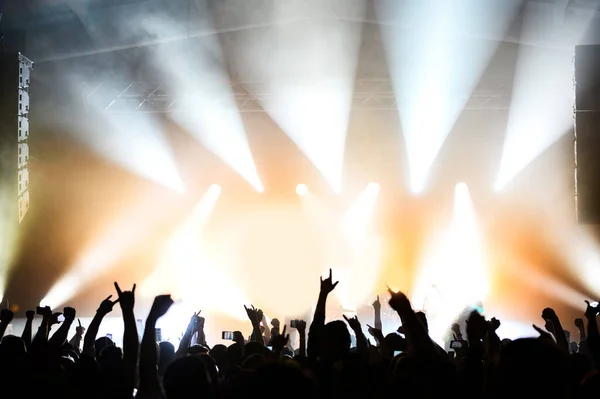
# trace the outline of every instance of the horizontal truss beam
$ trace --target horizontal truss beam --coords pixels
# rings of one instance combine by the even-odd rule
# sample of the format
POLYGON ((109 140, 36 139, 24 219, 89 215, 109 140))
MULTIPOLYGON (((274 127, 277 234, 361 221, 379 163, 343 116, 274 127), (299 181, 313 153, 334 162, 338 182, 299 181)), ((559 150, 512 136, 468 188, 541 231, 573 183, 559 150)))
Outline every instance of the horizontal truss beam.
MULTIPOLYGON (((168 90, 165 84, 158 82, 134 81, 132 82, 107 82, 87 83, 82 85, 83 100, 86 105, 102 112, 122 114, 141 113, 162 113, 185 112, 190 111, 185 108, 178 95, 168 90)), ((352 109, 357 110, 391 111, 398 109, 398 102, 389 79, 358 79, 356 83, 352 103, 352 109)), ((262 90, 260 83, 242 82, 231 82, 230 98, 214 97, 214 104, 225 106, 231 104, 230 99, 233 98, 240 112, 264 112, 261 102, 269 98, 271 94, 262 90)), ((510 107, 510 92, 508 84, 502 82, 487 90, 479 90, 475 92, 468 98, 455 99, 465 104, 464 109, 473 110, 504 110, 510 107)))

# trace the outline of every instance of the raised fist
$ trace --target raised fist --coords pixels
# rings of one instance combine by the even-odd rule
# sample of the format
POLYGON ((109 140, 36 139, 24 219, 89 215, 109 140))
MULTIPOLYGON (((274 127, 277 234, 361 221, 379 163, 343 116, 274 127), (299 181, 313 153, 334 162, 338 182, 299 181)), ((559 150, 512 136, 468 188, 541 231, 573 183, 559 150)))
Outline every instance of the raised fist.
POLYGON ((74 308, 70 307, 65 307, 63 310, 63 312, 65 319, 73 322, 76 316, 76 311, 74 308))
POLYGON ((26 311, 26 319, 29 321, 34 319, 35 315, 35 311, 31 310, 27 310, 29 311, 26 311))

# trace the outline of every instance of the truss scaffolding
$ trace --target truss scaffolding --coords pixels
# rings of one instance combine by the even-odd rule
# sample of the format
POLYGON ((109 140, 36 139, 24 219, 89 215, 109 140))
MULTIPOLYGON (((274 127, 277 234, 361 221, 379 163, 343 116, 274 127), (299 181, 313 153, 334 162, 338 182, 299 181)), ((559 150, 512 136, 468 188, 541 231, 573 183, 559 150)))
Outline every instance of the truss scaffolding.
MULTIPOLYGON (((113 113, 165 113, 194 111, 185 107, 178 95, 169 90, 165 84, 160 82, 138 81, 131 82, 97 82, 84 84, 82 90, 85 105, 104 112, 113 113)), ((352 104, 353 110, 362 110, 385 111, 397 110, 397 101, 390 79, 357 79, 355 87, 352 104)), ((264 112, 261 102, 269 98, 271 94, 262 90, 262 84, 247 82, 231 82, 230 98, 224 98, 214 97, 214 105, 230 106, 232 97, 240 112, 264 112)), ((457 98, 457 101, 465 102, 465 109, 474 110, 499 110, 508 109, 510 104, 510 87, 506 82, 500 81, 488 89, 475 91, 469 98, 457 98)))

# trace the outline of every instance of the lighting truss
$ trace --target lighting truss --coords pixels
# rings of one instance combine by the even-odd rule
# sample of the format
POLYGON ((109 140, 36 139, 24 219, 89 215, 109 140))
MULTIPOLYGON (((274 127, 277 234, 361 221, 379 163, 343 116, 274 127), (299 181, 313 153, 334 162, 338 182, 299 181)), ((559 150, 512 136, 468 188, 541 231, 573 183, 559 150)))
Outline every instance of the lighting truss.
MULTIPOLYGON (((169 90, 163 82, 138 81, 128 82, 89 82, 82 85, 82 94, 85 105, 104 112, 113 113, 160 113, 187 112, 177 94, 169 90)), ((390 79, 357 79, 352 102, 352 109, 359 110, 389 111, 397 110, 397 102, 390 79)), ((487 87, 478 89, 467 99, 456 99, 460 101, 466 101, 465 109, 474 110, 501 110, 508 109, 510 104, 510 88, 512 84, 502 79, 495 81, 493 79, 488 81, 487 87)), ((240 112, 264 112, 260 104, 263 100, 268 99, 271 94, 260 89, 263 85, 259 83, 245 82, 231 82, 231 93, 240 112)), ((229 98, 214 96, 214 105, 225 104, 230 104, 229 98)))

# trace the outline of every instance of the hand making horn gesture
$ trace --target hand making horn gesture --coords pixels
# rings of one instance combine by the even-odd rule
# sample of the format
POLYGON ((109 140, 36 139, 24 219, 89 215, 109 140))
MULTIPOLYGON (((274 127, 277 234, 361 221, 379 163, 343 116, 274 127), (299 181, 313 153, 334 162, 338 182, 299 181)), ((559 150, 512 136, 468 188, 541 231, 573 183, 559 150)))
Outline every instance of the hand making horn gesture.
POLYGON ((117 282, 115 282, 114 285, 118 295, 118 300, 123 311, 132 311, 134 307, 135 303, 135 294, 136 284, 134 284, 131 291, 122 291, 119 286, 117 282))

